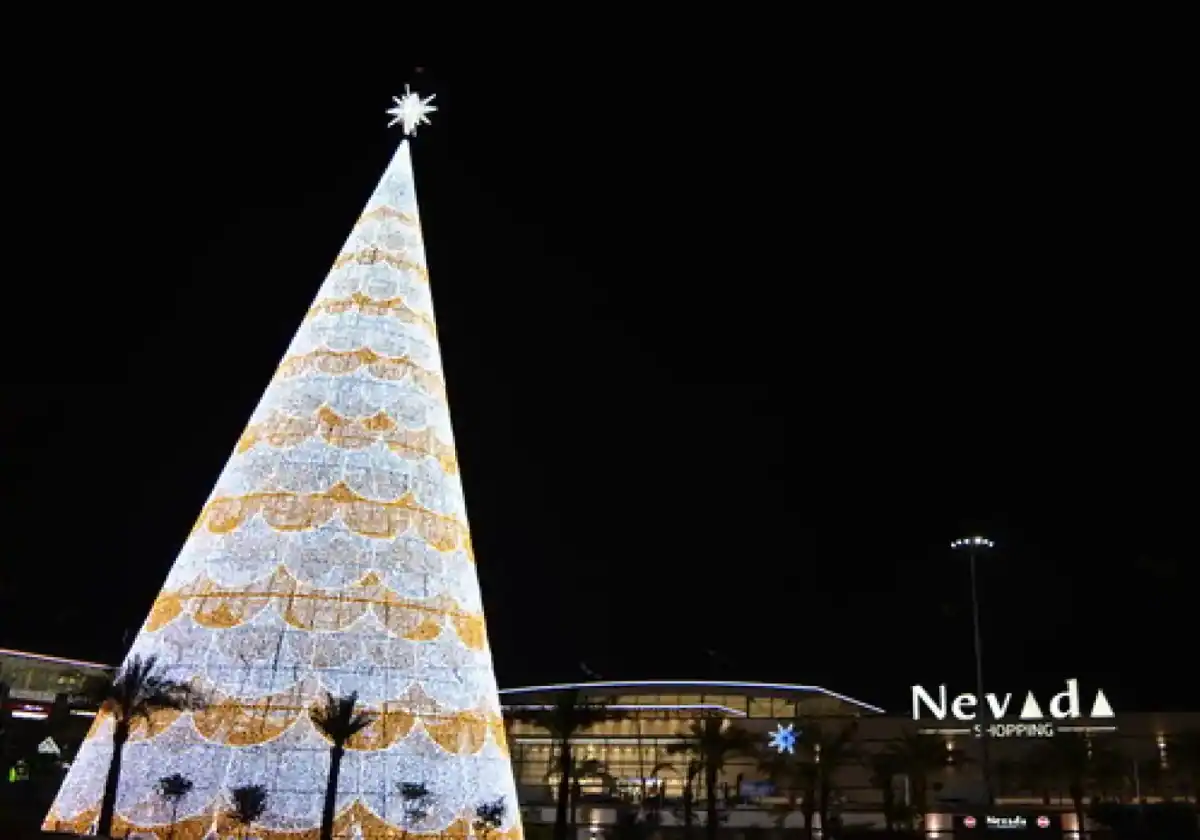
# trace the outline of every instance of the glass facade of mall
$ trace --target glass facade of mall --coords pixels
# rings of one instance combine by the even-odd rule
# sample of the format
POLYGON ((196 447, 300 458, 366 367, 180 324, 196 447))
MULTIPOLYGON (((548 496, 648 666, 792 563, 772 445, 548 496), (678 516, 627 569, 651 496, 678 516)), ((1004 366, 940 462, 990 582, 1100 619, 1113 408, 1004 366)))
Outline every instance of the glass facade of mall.
MULTIPOLYGON (((780 725, 811 726, 829 734, 853 727, 853 757, 839 762, 835 772, 835 810, 843 824, 881 825, 884 794, 872 769, 871 757, 895 749, 906 738, 928 739, 945 748, 946 762, 919 782, 898 772, 890 784, 897 803, 907 803, 915 786, 928 790, 926 803, 912 803, 915 810, 931 814, 952 812, 983 797, 978 740, 967 730, 919 728, 909 714, 891 715, 868 703, 814 687, 748 683, 611 682, 502 690, 514 767, 527 823, 551 822, 559 777, 556 742, 548 730, 529 720, 575 690, 581 704, 603 704, 616 716, 578 732, 571 738, 578 825, 602 826, 614 819, 616 805, 658 800, 663 826, 679 823, 689 755, 682 751, 692 725, 713 714, 746 731, 759 754, 728 757, 720 773, 718 795, 729 826, 800 827, 802 817, 796 803, 803 796, 764 768, 774 753, 767 742, 780 725)), ((1115 732, 1097 732, 1096 737, 1122 766, 1115 767, 1101 794, 1108 801, 1195 800, 1196 792, 1181 774, 1183 762, 1170 763, 1171 744, 1200 733, 1200 714, 1119 714, 1115 732)), ((1072 811, 1067 782, 1039 771, 1037 749, 1049 749, 1046 738, 991 740, 991 767, 999 806, 1072 811)), ((702 784, 695 782, 696 812, 704 811, 702 784)))
POLYGON ((114 669, 103 664, 67 659, 21 651, 0 649, 0 682, 6 686, 12 700, 21 700, 31 704, 52 703, 61 695, 77 695, 84 692, 88 679, 105 679, 114 669))
MULTIPOLYGON (((638 800, 651 789, 672 798, 683 796, 687 758, 671 750, 686 742, 688 726, 708 715, 720 715, 760 735, 764 745, 776 722, 799 718, 854 719, 875 711, 872 707, 815 690, 795 691, 776 689, 774 693, 750 694, 716 686, 644 686, 588 688, 584 702, 601 703, 617 715, 614 719, 596 724, 572 739, 576 762, 604 772, 578 779, 582 795, 622 795, 638 800)), ((556 752, 551 735, 534 724, 518 719, 525 710, 555 703, 559 691, 515 690, 501 692, 509 722, 510 747, 523 802, 534 802, 554 796, 558 768, 553 763, 556 752)), ((742 776, 744 781, 757 777, 757 761, 745 757, 729 759, 722 780, 727 786, 742 776)))

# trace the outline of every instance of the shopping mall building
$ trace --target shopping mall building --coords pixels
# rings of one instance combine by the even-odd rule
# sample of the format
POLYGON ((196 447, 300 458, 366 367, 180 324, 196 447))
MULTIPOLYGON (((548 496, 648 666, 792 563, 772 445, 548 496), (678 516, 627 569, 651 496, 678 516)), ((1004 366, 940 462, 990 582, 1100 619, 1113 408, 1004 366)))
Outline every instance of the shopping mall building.
MULTIPOLYGON (((759 755, 730 755, 718 779, 721 812, 729 828, 803 827, 795 791, 763 769, 764 758, 786 760, 776 745, 781 728, 830 736, 852 726, 855 758, 839 762, 833 774, 836 791, 832 810, 843 825, 883 825, 883 792, 873 779, 870 756, 888 751, 906 737, 919 736, 945 746, 946 762, 929 776, 927 803, 913 806, 929 814, 925 825, 947 839, 969 814, 985 820, 988 812, 981 809, 980 742, 971 723, 954 719, 954 696, 941 697, 939 686, 926 687, 927 702, 917 703, 920 719, 914 720, 913 709, 891 710, 817 686, 729 681, 608 681, 502 689, 509 743, 526 826, 553 823, 559 774, 556 743, 551 731, 532 721, 566 699, 605 706, 609 719, 572 734, 576 819, 581 840, 599 840, 624 806, 657 803, 662 826, 682 825, 691 726, 713 715, 744 731, 759 755)), ((1079 718, 1057 718, 1053 712, 1070 711, 1072 698, 1035 700, 1045 720, 1029 724, 1024 698, 1017 698, 989 742, 996 814, 1024 814, 1033 822, 1044 814, 1069 830, 1075 826, 1066 780, 1051 773, 1044 755, 1051 739, 1073 729, 1098 739, 1122 766, 1111 767, 1103 798, 1128 802, 1195 798, 1195 784, 1180 777, 1184 761, 1172 762, 1172 745, 1200 732, 1200 713, 1163 714, 1114 712, 1106 697, 1098 717, 1095 689, 1078 686, 1079 718)), ((86 681, 112 675, 111 666, 0 649, 0 682, 9 686, 4 708, 7 730, 3 771, 11 776, 19 756, 53 748, 69 761, 97 710, 87 705, 86 681)), ((897 803, 911 802, 914 781, 901 772, 890 784, 897 803)), ((695 822, 704 818, 704 793, 696 783, 695 822)), ((805 753, 805 737, 801 733, 794 756, 805 753)))
MULTIPOLYGON (((987 819, 978 739, 972 723, 954 719, 954 696, 941 698, 939 686, 925 688, 932 705, 917 702, 918 720, 912 708, 891 713, 871 703, 816 686, 728 681, 611 681, 502 689, 514 766, 527 825, 552 821, 559 772, 552 732, 530 721, 575 691, 579 703, 604 704, 613 716, 571 737, 577 775, 577 823, 596 835, 615 819, 619 803, 662 798, 662 825, 680 822, 687 775, 689 729, 704 717, 717 716, 746 731, 761 755, 731 756, 719 774, 720 798, 728 827, 801 827, 803 818, 795 804, 795 793, 770 778, 762 758, 777 755, 780 729, 816 728, 826 739, 851 727, 856 758, 840 761, 835 771, 835 810, 842 825, 883 825, 883 791, 873 780, 870 756, 892 750, 907 736, 934 739, 945 747, 946 764, 929 776, 927 804, 913 807, 929 814, 925 828, 952 832, 962 819, 987 819), (935 716, 944 707, 946 720, 935 716)), ((1110 760, 1126 766, 1111 767, 1104 799, 1127 801, 1184 800, 1195 796, 1194 784, 1173 773, 1170 745, 1182 735, 1200 732, 1200 714, 1114 713, 1106 697, 1095 697, 1076 684, 1078 717, 1071 716, 1073 697, 1034 699, 1043 721, 1029 723, 1034 711, 1017 697, 988 740, 993 790, 998 791, 994 814, 1023 814, 1032 824, 1044 816, 1068 832, 1076 827, 1066 780, 1054 776, 1045 758, 1049 740, 1074 732, 1103 743, 1110 760)), ((896 802, 911 801, 913 780, 898 773, 891 782, 896 802)), ((704 804, 696 804, 697 820, 703 818, 704 804)), ((969 714, 967 700, 958 709, 969 714)))
POLYGON ((24 837, 20 825, 39 825, 61 781, 65 767, 72 759, 96 716, 97 710, 89 682, 108 679, 114 669, 102 664, 4 649, 0 649, 0 837, 24 837))

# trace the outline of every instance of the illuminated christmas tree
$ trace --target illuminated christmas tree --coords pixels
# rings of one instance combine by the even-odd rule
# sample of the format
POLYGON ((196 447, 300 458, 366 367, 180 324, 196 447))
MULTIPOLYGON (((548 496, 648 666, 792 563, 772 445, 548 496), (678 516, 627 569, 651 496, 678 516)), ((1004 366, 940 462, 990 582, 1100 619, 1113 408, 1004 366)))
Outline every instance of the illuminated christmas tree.
MULTIPOLYGON (((270 805, 252 831, 263 840, 316 840, 330 764, 330 745, 309 713, 329 694, 342 698, 355 691, 374 722, 351 740, 341 765, 334 836, 370 839, 415 834, 467 835, 479 805, 503 800, 507 806, 499 835, 516 840, 520 823, 454 448, 432 306, 408 140, 404 138, 339 256, 216 484, 127 658, 157 656, 164 677, 192 684, 208 701, 199 710, 160 713, 135 725, 124 754, 113 834, 190 840, 231 836, 229 790, 248 785, 265 785, 270 805), (185 796, 173 802, 161 795, 160 780, 177 772, 193 782, 185 796)), ((46 827, 90 831, 96 821, 112 751, 113 719, 101 710, 47 818, 46 827)), ((407 93, 390 112, 410 136, 433 107, 414 93, 407 93)))

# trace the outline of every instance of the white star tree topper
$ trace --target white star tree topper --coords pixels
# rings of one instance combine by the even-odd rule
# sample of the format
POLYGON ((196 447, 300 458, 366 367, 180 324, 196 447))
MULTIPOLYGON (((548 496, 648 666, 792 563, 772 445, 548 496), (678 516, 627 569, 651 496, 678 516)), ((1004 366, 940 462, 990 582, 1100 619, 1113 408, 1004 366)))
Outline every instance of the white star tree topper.
POLYGON ((437 110, 436 106, 428 104, 435 98, 436 94, 423 98, 418 93, 410 91, 409 85, 405 85, 405 94, 401 97, 393 96, 395 105, 386 112, 394 117, 389 124, 389 128, 398 123, 402 124, 405 135, 413 136, 420 125, 429 123, 428 114, 437 110))

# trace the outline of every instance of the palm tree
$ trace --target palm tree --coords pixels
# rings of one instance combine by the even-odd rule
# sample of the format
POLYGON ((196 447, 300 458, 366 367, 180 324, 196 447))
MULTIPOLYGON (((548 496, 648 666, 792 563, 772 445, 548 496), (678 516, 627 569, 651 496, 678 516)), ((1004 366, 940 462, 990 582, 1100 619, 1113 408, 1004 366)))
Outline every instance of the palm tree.
POLYGON ((156 672, 157 658, 152 656, 145 659, 135 655, 122 668, 113 680, 97 684, 97 700, 102 712, 113 716, 114 723, 112 755, 106 780, 96 832, 102 836, 110 836, 117 797, 124 747, 129 738, 133 723, 140 718, 149 724, 155 713, 166 710, 183 710, 197 707, 200 703, 190 686, 166 678, 156 672))
POLYGON ((1120 752, 1111 744, 1104 744, 1098 749, 1093 745, 1090 779, 1093 794, 1091 798, 1093 803, 1110 800, 1119 801, 1125 790, 1132 786, 1133 760, 1120 752))
POLYGON ((1058 732, 1055 737, 1044 742, 1031 758, 1043 767, 1048 775, 1066 788, 1081 831, 1085 821, 1084 801, 1091 789, 1098 781, 1105 785, 1108 769, 1116 765, 1112 748, 1106 743, 1081 734, 1058 732))
POLYGON ((907 776, 910 796, 910 817, 926 814, 928 806, 927 796, 932 777, 940 772, 950 763, 961 764, 966 758, 960 749, 947 749, 945 741, 935 736, 925 735, 909 730, 888 744, 885 751, 896 760, 898 774, 907 776))
POLYGON ((687 762, 685 770, 685 779, 682 794, 682 804, 684 828, 684 833, 686 840, 691 840, 695 813, 696 791, 697 780, 703 767, 702 763, 696 759, 692 759, 687 762))
POLYGON ((994 788, 995 796, 997 801, 1011 795, 1015 795, 1019 790, 1021 782, 1021 766, 1016 760, 1008 758, 1002 758, 994 761, 991 766, 991 777, 994 788))
POLYGON ((347 742, 373 722, 375 716, 357 708, 358 698, 357 691, 337 698, 327 691, 323 704, 309 711, 310 716, 317 728, 331 741, 330 766, 321 823, 320 840, 332 840, 340 765, 344 755, 347 742))
POLYGON ((170 837, 174 836, 178 809, 181 801, 192 789, 194 785, 190 779, 179 773, 160 778, 158 788, 160 796, 171 804, 172 810, 172 824, 170 837))
POLYGON ((901 772, 901 765, 896 754, 887 751, 868 755, 867 764, 871 772, 870 783, 880 791, 882 800, 882 808, 887 832, 893 832, 900 817, 900 809, 896 800, 895 787, 896 778, 901 772))
POLYGON ((688 740, 682 743, 669 745, 668 753, 690 753, 700 765, 703 771, 706 800, 706 834, 709 840, 716 840, 719 828, 717 791, 719 775, 729 758, 739 755, 753 755, 756 751, 756 742, 746 730, 730 724, 727 718, 711 715, 692 723, 687 732, 680 735, 688 740))
POLYGON ((1200 733, 1190 732, 1171 738, 1167 744, 1166 755, 1170 769, 1178 781, 1193 798, 1198 810, 1200 810, 1200 733))
POLYGON ((401 783, 400 789, 405 817, 405 836, 411 831, 413 825, 424 820, 428 815, 432 797, 425 783, 401 783))
POLYGON ((241 833, 243 838, 253 823, 260 819, 267 809, 268 792, 264 785, 246 785, 231 789, 230 794, 233 805, 227 814, 231 820, 241 826, 241 833))
POLYGON ((473 826, 476 837, 486 840, 491 833, 499 829, 503 822, 507 809, 505 798, 501 797, 496 800, 482 803, 476 807, 473 826))
POLYGON ((653 782, 653 794, 648 793, 644 800, 646 807, 645 819, 648 828, 655 829, 661 824, 662 811, 666 804, 666 788, 665 783, 659 775, 661 771, 666 770, 676 771, 674 766, 667 762, 658 762, 650 770, 649 777, 653 782))
POLYGON ((804 727, 799 738, 812 752, 816 766, 817 808, 823 837, 830 837, 830 823, 832 798, 836 788, 836 776, 840 767, 857 758, 858 754, 856 739, 858 730, 857 721, 852 720, 834 729, 826 728, 817 722, 808 722, 804 727))
POLYGON ((617 718, 623 715, 608 708, 606 703, 584 703, 578 689, 570 689, 557 694, 555 703, 551 706, 515 710, 513 716, 516 720, 537 726, 548 731, 559 746, 558 763, 558 784, 555 821, 553 840, 568 840, 568 814, 570 809, 572 772, 574 765, 570 740, 575 734, 598 723, 617 718))
POLYGON ((806 840, 812 840, 814 830, 813 817, 816 808, 817 768, 813 753, 803 741, 798 741, 796 753, 774 755, 759 766, 777 787, 783 789, 786 801, 777 811, 778 827, 782 829, 788 815, 799 805, 804 823, 804 829, 806 840))
POLYGON ((587 759, 573 763, 571 781, 570 804, 569 811, 571 828, 577 827, 577 808, 582 795, 582 779, 600 778, 603 787, 601 792, 607 796, 615 796, 617 791, 617 782, 614 776, 609 772, 605 763, 596 759, 587 759))

